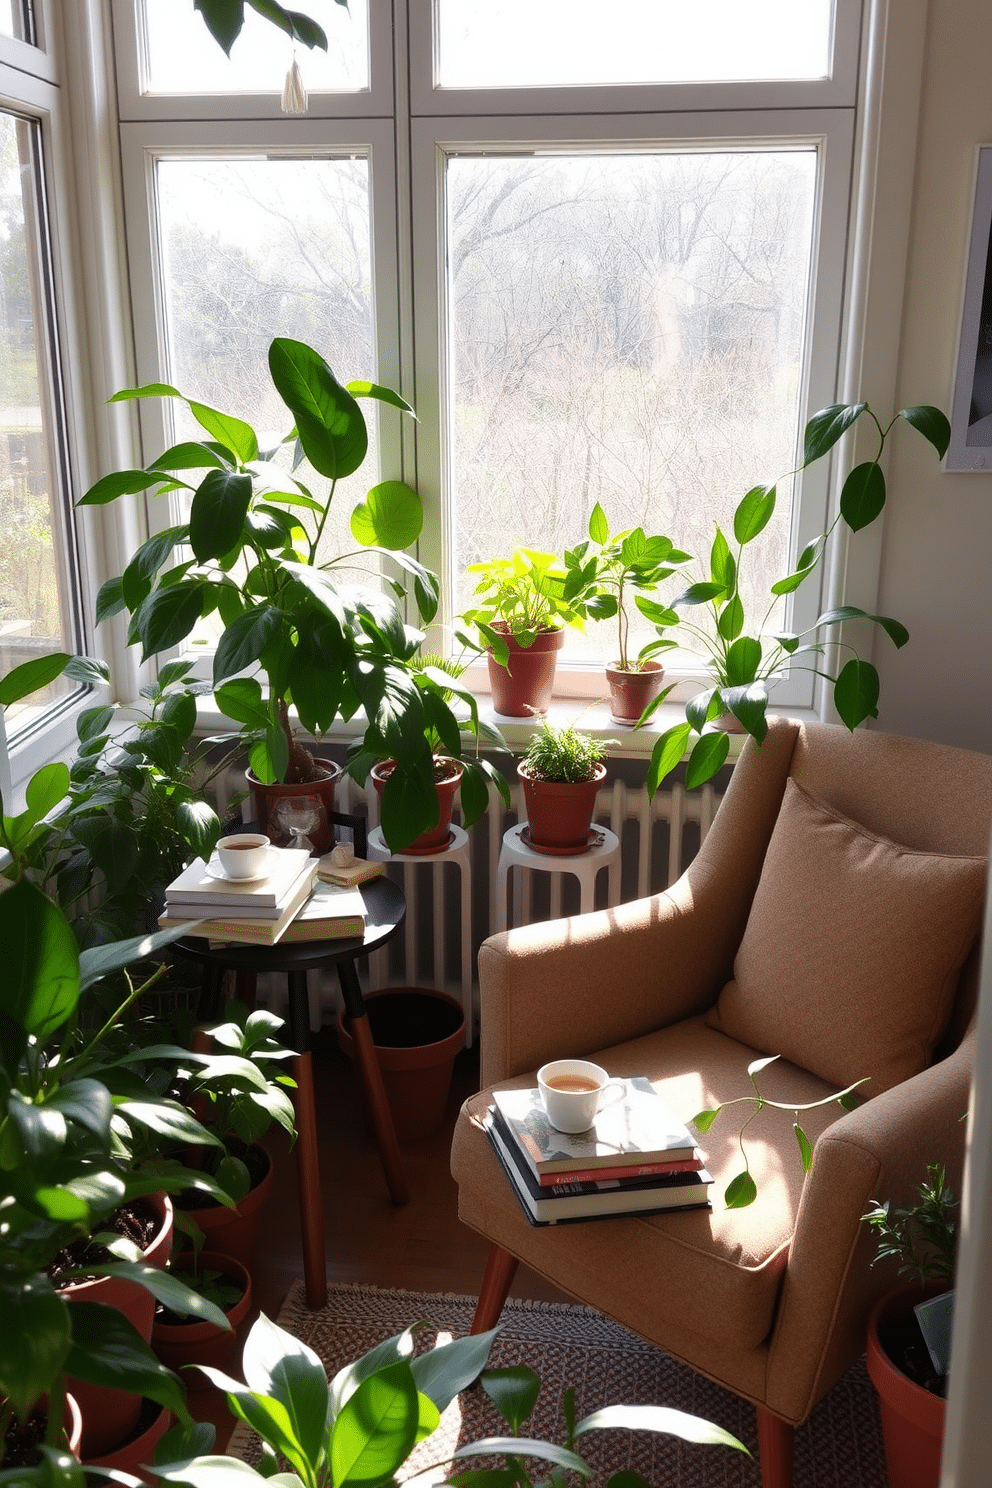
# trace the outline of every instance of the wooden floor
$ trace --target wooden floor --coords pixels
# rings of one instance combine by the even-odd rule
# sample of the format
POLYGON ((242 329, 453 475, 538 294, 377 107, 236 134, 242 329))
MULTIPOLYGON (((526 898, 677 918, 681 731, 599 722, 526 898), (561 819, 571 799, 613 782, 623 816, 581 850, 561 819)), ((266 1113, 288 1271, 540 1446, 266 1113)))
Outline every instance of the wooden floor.
MULTIPOLYGON (((375 1144, 363 1113, 357 1081, 331 1030, 318 1035, 313 1055, 328 1281, 360 1282, 419 1291, 449 1291, 473 1295, 479 1290, 487 1244, 457 1220, 457 1192, 449 1171, 450 1134, 461 1102, 479 1087, 477 1050, 464 1051, 457 1059, 445 1126, 435 1137, 401 1147, 412 1197, 406 1206, 391 1204, 375 1144)), ((275 1158, 275 1189, 263 1217, 253 1272, 254 1308, 275 1319, 291 1283, 303 1275, 295 1160, 282 1134, 268 1144, 275 1158)), ((190 1398, 194 1414, 217 1425, 219 1450, 225 1444, 231 1425, 223 1398, 212 1390, 190 1398)), ((519 1268, 511 1295, 563 1301, 563 1295, 526 1268, 519 1268)), ((232 1362, 230 1373, 240 1374, 232 1362)))

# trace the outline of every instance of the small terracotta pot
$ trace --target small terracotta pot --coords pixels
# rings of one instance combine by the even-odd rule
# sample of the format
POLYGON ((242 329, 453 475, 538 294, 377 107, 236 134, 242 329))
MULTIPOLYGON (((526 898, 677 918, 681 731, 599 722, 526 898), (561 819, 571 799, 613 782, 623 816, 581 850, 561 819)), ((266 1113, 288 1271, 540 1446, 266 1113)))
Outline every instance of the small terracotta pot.
POLYGON ((579 851, 586 846, 589 838, 598 790, 606 774, 605 766, 598 762, 594 764, 594 775, 589 781, 570 783, 544 781, 532 776, 526 764, 522 761, 516 770, 522 782, 527 813, 527 836, 534 845, 550 853, 579 851))
MULTIPOLYGON (((172 1261, 172 1270, 182 1278, 197 1269, 216 1271, 243 1290, 241 1298, 226 1312, 232 1331, 225 1331, 212 1322, 192 1320, 182 1323, 166 1323, 155 1319, 152 1335, 152 1346, 159 1359, 171 1369, 178 1371, 188 1365, 201 1364, 224 1369, 238 1341, 238 1330, 251 1308, 252 1286, 250 1273, 240 1261, 217 1252, 182 1253, 172 1261)), ((184 1370, 182 1377, 188 1393, 211 1388, 209 1379, 197 1370, 184 1370)))
MULTIPOLYGON (((399 851, 403 855, 421 856, 441 851, 448 845, 451 834, 451 818, 454 802, 463 774, 463 767, 455 761, 447 761, 447 756, 435 756, 435 761, 446 760, 452 767, 453 773, 435 782, 438 804, 438 821, 435 827, 419 835, 411 844, 399 851)), ((386 782, 396 765, 395 759, 375 763, 370 773, 378 796, 381 802, 386 782)))
POLYGON ((119 1445, 98 1455, 83 1458, 83 1466, 97 1466, 129 1473, 153 1485, 159 1482, 157 1475, 144 1469, 145 1465, 153 1462, 156 1444, 171 1425, 172 1417, 168 1408, 153 1406, 152 1402, 140 1401, 139 1417, 144 1419, 144 1406, 148 1407, 149 1423, 136 1434, 133 1427, 130 1437, 119 1445))
POLYGON ((530 647, 523 647, 510 632, 505 622, 495 621, 492 628, 505 637, 510 651, 508 668, 497 664, 490 650, 487 654, 489 676, 494 710, 503 716, 525 717, 546 713, 552 697, 558 652, 564 643, 564 630, 560 628, 539 632, 530 647))
POLYGON ((206 1250, 232 1257, 250 1270, 254 1255, 263 1210, 269 1198, 273 1183, 273 1171, 271 1157, 260 1148, 268 1164, 264 1176, 238 1204, 234 1211, 221 1204, 210 1205, 197 1209, 184 1209, 184 1213, 195 1222, 204 1233, 206 1250))
MULTIPOLYGON (((79 1404, 83 1423, 81 1450, 85 1461, 112 1448, 136 1427, 143 1400, 135 1393, 72 1379, 69 1388, 79 1404)), ((59 1291, 70 1305, 76 1301, 97 1302, 115 1307, 125 1315, 146 1342, 151 1342, 155 1303, 151 1293, 134 1283, 115 1277, 97 1277, 92 1280, 68 1284, 59 1291)), ((164 1267, 171 1253, 173 1237, 173 1211, 171 1201, 165 1194, 149 1195, 159 1215, 159 1227, 144 1254, 145 1264, 164 1267)))
POLYGON ((623 670, 617 662, 605 668, 611 696, 611 714, 616 721, 636 723, 645 709, 661 689, 664 677, 664 667, 656 661, 648 660, 631 670, 623 670))
MULTIPOLYGON (((434 1134, 444 1123, 455 1058, 465 1043, 465 1022, 461 1004, 446 994, 430 989, 406 987, 375 990, 365 997, 371 1031, 398 1140, 402 1143, 417 1141, 434 1134)), ((346 1014, 339 1010, 337 1022, 339 1046, 349 1059, 354 1060, 354 1043, 346 1014)))
POLYGON ((938 1488, 946 1408, 946 1400, 914 1382, 899 1369, 886 1352, 880 1337, 887 1322, 907 1312, 917 1303, 945 1289, 909 1283, 886 1294, 876 1303, 869 1317, 866 1362, 869 1375, 878 1390, 889 1488, 938 1488))
POLYGON ((343 770, 333 761, 320 759, 318 763, 324 773, 321 779, 303 784, 262 783, 249 768, 245 773, 252 794, 255 817, 259 824, 259 830, 266 833, 274 845, 284 847, 293 845, 297 839, 290 828, 296 823, 311 842, 315 855, 321 855, 333 847, 334 833, 330 815, 334 809, 336 783, 343 770))

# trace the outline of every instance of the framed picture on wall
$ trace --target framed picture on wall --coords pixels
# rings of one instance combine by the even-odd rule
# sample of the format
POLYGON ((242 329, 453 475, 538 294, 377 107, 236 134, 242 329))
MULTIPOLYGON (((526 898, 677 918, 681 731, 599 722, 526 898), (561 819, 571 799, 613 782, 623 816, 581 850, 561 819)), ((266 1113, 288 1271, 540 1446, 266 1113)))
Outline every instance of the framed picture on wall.
POLYGON ((975 196, 968 255, 957 365, 951 414, 951 439, 945 462, 947 470, 989 472, 992 468, 992 146, 981 146, 978 151, 975 196))

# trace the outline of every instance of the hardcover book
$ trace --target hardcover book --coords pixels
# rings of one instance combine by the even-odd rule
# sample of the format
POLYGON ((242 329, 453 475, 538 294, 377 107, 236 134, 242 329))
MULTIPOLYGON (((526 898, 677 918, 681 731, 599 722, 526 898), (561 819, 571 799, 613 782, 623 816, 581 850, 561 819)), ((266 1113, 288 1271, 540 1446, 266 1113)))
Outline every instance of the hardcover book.
POLYGON ((561 1183, 550 1189, 542 1185, 522 1157, 515 1143, 508 1142, 501 1133, 500 1124, 490 1116, 486 1123, 488 1136, 528 1220, 535 1225, 708 1207, 712 1177, 706 1169, 624 1181, 618 1179, 561 1183))
POLYGON ((272 848, 267 861, 267 873, 264 879, 242 882, 229 878, 222 873, 216 853, 206 863, 201 857, 188 865, 166 889, 166 906, 190 905, 201 915, 205 908, 224 907, 225 917, 229 908, 239 914, 276 917, 287 894, 297 886, 297 881, 311 858, 306 849, 272 848), (263 911, 273 911, 270 916, 263 915, 263 911))
POLYGON ((329 939, 362 938, 365 932, 365 916, 364 903, 360 889, 339 887, 318 879, 309 897, 287 927, 282 937, 283 942, 315 941, 329 939))
MULTIPOLYGON (((586 1181, 599 1182, 615 1179, 628 1183, 640 1180, 661 1177, 672 1173, 700 1171, 705 1165, 699 1149, 695 1147, 691 1156, 667 1160, 626 1162, 606 1167, 570 1169, 566 1172, 542 1172, 539 1176, 528 1166, 533 1177, 545 1190, 553 1190, 563 1183, 574 1183, 586 1181)), ((506 1144, 513 1146, 514 1138, 498 1109, 493 1107, 494 1123, 506 1144)))
POLYGON ((551 1125, 536 1088, 493 1091, 496 1104, 532 1171, 538 1176, 649 1163, 692 1160, 696 1155, 694 1138, 645 1076, 626 1079, 623 1097, 603 1106, 589 1132, 564 1134, 551 1125))
POLYGON ((198 919, 202 921, 192 933, 215 942, 230 942, 265 945, 274 945, 279 941, 295 915, 309 897, 316 879, 316 862, 304 853, 307 865, 289 891, 277 918, 226 916, 224 906, 219 906, 217 915, 207 915, 202 908, 198 911, 192 906, 184 904, 173 906, 167 901, 165 911, 158 919, 158 926, 164 929, 198 919))

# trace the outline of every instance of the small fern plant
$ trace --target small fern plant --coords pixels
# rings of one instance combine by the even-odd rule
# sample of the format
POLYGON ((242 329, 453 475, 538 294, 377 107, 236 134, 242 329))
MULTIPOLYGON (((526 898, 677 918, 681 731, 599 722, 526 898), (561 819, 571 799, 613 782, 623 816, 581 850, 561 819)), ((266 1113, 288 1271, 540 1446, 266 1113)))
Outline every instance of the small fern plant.
POLYGON ((947 1182, 942 1164, 928 1164, 925 1178, 918 1190, 918 1202, 908 1208, 892 1210, 889 1201, 872 1200, 872 1206, 862 1217, 873 1229, 877 1243, 877 1251, 872 1264, 887 1258, 899 1260, 899 1273, 921 1282, 934 1281, 954 1283, 958 1229, 958 1202, 947 1182))
POLYGON ((580 783, 593 779, 596 763, 605 756, 610 741, 600 741, 577 729, 574 724, 556 726, 541 718, 531 738, 523 760, 531 775, 543 781, 558 783, 580 783))

